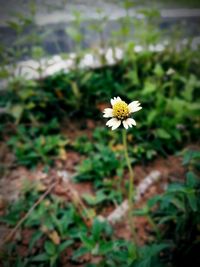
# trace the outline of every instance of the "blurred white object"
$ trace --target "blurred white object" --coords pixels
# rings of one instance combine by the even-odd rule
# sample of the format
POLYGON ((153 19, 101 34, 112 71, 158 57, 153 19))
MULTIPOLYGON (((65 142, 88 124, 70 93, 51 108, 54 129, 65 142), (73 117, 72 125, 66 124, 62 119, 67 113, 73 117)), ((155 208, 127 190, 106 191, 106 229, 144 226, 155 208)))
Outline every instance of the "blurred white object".
MULTIPOLYGON (((160 172, 155 170, 156 171, 152 171, 149 175, 145 177, 141 183, 140 183, 136 189, 135 199, 135 203, 136 202, 140 201, 142 196, 152 184, 156 182, 160 179, 161 175, 161 173, 160 172)), ((118 207, 106 218, 104 218, 105 219, 112 223, 115 223, 119 221, 125 216, 128 211, 129 206, 128 205, 128 200, 124 200, 122 204, 118 207)), ((103 219, 102 215, 99 220, 103 220, 103 219)))

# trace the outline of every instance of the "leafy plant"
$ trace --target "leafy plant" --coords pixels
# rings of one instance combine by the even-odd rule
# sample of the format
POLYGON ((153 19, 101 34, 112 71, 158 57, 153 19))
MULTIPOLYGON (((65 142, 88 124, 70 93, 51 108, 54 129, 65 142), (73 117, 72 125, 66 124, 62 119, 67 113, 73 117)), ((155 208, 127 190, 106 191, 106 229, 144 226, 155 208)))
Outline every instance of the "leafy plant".
POLYGON ((195 149, 194 150, 192 149, 188 149, 184 150, 181 154, 183 154, 183 160, 182 164, 187 167, 190 171, 199 172, 200 170, 200 151, 195 149))
POLYGON ((108 183, 103 183, 105 184, 101 184, 105 187, 102 189, 97 190, 95 195, 85 194, 84 193, 83 198, 88 205, 92 206, 103 205, 104 203, 108 203, 110 202, 112 203, 121 202, 121 192, 115 189, 113 183, 110 184, 110 187, 108 187, 108 183))
POLYGON ((198 260, 197 252, 200 246, 198 238, 199 233, 200 213, 200 204, 199 200, 200 192, 200 185, 198 177, 196 177, 194 173, 188 171, 185 183, 176 183, 170 184, 168 188, 164 194, 155 197, 149 200, 147 206, 148 207, 145 213, 149 215, 154 222, 153 226, 157 225, 156 229, 158 232, 158 242, 170 243, 169 249, 166 250, 164 254, 165 261, 172 262, 176 266, 187 266, 193 259, 197 264, 198 260))
MULTIPOLYGON (((26 264, 35 266, 35 264, 42 264, 42 266, 59 266, 62 260, 62 253, 68 249, 68 247, 73 247, 75 242, 79 240, 79 234, 86 231, 86 227, 80 217, 76 212, 75 208, 71 204, 67 204, 62 200, 56 197, 50 196, 38 205, 31 213, 22 226, 21 238, 13 240, 11 244, 6 245, 1 256, 5 258, 3 267, 9 264, 14 265, 19 261, 22 264, 19 266, 26 266, 26 264), (29 241, 25 251, 26 253, 23 259, 19 254, 17 256, 19 249, 24 246, 22 243, 27 231, 31 232, 29 241), (4 253, 8 253, 7 257, 4 253)), ((38 199, 40 195, 37 189, 37 183, 35 188, 33 185, 28 187, 17 202, 9 206, 7 212, 3 217, 1 216, 0 221, 9 225, 14 226, 20 220, 21 216, 29 210, 38 199)))
POLYGON ((87 137, 87 136, 84 135, 80 137, 75 140, 73 144, 73 148, 77 151, 83 154, 87 154, 92 152, 94 148, 94 147, 92 143, 87 137))
MULTIPOLYGON (((49 196, 36 207, 22 225, 21 230, 21 237, 13 239, 9 244, 5 245, 1 255, 3 266, 11 265, 22 266, 34 266, 39 263, 42 266, 62 266, 66 258, 62 259, 63 252, 67 253, 68 257, 67 262, 73 262, 77 263, 82 256, 90 252, 93 257, 102 257, 100 265, 105 264, 105 266, 114 266, 115 263, 123 263, 123 266, 134 257, 130 245, 127 251, 127 241, 113 239, 113 228, 106 222, 102 222, 95 218, 91 229, 86 227, 73 205, 61 199, 54 196, 49 196), (23 258, 18 254, 19 248, 24 246, 23 240, 25 236, 26 231, 31 231, 30 239, 26 248, 25 254, 23 258)), ((14 226, 20 220, 21 216, 29 210, 38 199, 40 194, 37 190, 37 186, 31 184, 26 187, 24 192, 16 203, 9 206, 5 215, 0 217, 0 222, 10 226, 14 226)))
MULTIPOLYGON (((13 80, 10 85, 9 96, 4 99, 8 99, 7 110, 11 116, 10 120, 16 123, 49 123, 54 117, 59 121, 65 118, 74 119, 78 116, 82 119, 88 118, 99 119, 103 117, 99 110, 102 104, 115 95, 119 95, 128 102, 134 99, 141 99, 143 109, 141 113, 137 114, 139 123, 136 128, 130 131, 133 146, 132 153, 133 161, 149 160, 153 158, 158 154, 166 155, 169 153, 173 153, 182 147, 182 145, 191 140, 197 140, 199 125, 198 117, 199 111, 198 100, 199 102, 198 90, 200 86, 199 79, 199 68, 198 51, 192 51, 184 49, 179 52, 176 52, 168 48, 161 52, 157 53, 148 51, 144 51, 140 53, 132 53, 133 49, 132 43, 126 52, 122 61, 114 66, 106 66, 93 70, 75 70, 68 73, 59 73, 38 81, 27 81, 21 78, 13 80)), ((92 146, 87 142, 87 146, 80 148, 80 151, 87 154, 92 146)), ((110 138, 116 143, 120 139, 116 132, 110 138)), ((82 144, 75 143, 75 149, 82 144)), ((103 139, 98 137, 99 142, 104 142, 103 139)), ((101 134, 107 135, 105 132, 101 134)))
POLYGON ((8 144, 13 150, 15 154, 18 163, 30 167, 34 167, 40 162, 47 164, 52 164, 53 157, 58 156, 62 151, 68 142, 62 135, 58 134, 46 134, 50 131, 55 130, 54 126, 57 125, 56 121, 52 121, 52 124, 50 124, 46 127, 40 128, 34 127, 29 129, 21 125, 17 129, 17 134, 9 139, 8 144))
POLYGON ((97 186, 102 184, 102 180, 109 177, 113 176, 116 172, 116 171, 120 164, 114 152, 110 151, 110 149, 100 144, 96 145, 97 152, 91 154, 90 158, 85 159, 78 167, 77 169, 78 171, 78 175, 76 175, 75 179, 79 181, 81 181, 92 180, 96 185, 97 186))

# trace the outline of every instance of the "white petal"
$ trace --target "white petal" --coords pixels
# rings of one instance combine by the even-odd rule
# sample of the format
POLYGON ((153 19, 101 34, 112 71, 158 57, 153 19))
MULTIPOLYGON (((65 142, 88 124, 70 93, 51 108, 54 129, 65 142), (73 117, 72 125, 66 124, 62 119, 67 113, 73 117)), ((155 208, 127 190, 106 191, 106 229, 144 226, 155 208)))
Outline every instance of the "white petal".
POLYGON ((108 108, 104 109, 103 113, 105 114, 102 116, 106 118, 113 117, 113 112, 112 114, 113 110, 111 108, 108 108))
POLYGON ((138 111, 143 108, 140 106, 140 102, 138 101, 135 101, 131 102, 128 106, 130 114, 131 113, 138 111))
POLYGON ((128 105, 130 108, 134 108, 140 106, 140 102, 138 101, 133 101, 128 105))
POLYGON ((117 124, 118 120, 115 118, 111 118, 113 119, 108 120, 106 124, 108 127, 111 127, 115 125, 116 122, 117 124))
POLYGON ((126 120, 124 120, 123 123, 124 128, 127 129, 128 129, 128 125, 126 120))
POLYGON ((118 128, 121 124, 121 121, 119 120, 116 121, 118 122, 115 122, 112 128, 112 130, 114 130, 118 128))
POLYGON ((111 99, 111 105, 113 106, 116 102, 121 101, 121 98, 119 97, 113 97, 115 98, 111 99))
POLYGON ((129 117, 126 121, 129 126, 132 127, 132 125, 136 126, 136 121, 134 119, 130 118, 129 117))

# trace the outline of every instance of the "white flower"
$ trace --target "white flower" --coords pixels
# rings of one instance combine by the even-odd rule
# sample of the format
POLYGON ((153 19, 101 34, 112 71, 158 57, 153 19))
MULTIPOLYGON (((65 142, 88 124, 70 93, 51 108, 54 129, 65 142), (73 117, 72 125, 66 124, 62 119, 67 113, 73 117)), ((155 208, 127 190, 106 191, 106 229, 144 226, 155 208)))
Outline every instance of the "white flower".
POLYGON ((107 118, 111 118, 111 119, 107 121, 106 125, 109 127, 112 127, 112 130, 114 130, 118 128, 121 124, 122 123, 124 127, 124 128, 128 129, 128 127, 136 126, 136 123, 134 119, 132 118, 130 118, 130 114, 138 111, 142 108, 139 101, 134 101, 129 104, 129 105, 124 101, 122 101, 120 97, 114 97, 111 101, 112 108, 108 108, 104 109, 103 113, 104 113, 103 117, 107 118))

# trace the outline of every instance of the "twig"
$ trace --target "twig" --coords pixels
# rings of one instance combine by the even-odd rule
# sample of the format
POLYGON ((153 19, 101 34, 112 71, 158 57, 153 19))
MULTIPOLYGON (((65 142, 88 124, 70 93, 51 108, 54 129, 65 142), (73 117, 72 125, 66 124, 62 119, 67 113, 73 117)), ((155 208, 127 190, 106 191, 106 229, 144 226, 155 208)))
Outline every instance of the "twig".
POLYGON ((93 223, 93 219, 91 215, 81 198, 76 190, 74 189, 72 184, 68 181, 66 181, 63 172, 59 172, 58 175, 61 179, 63 183, 64 188, 66 188, 65 193, 64 191, 65 196, 69 198, 69 200, 73 203, 79 214, 83 220, 86 226, 89 228, 91 227, 93 223))
POLYGON ((90 228, 92 224, 92 219, 88 211, 86 206, 85 206, 83 202, 79 196, 76 190, 74 190, 72 186, 71 187, 69 183, 66 184, 67 189, 66 194, 67 192, 68 198, 69 196, 71 200, 74 205, 78 211, 80 216, 81 216, 87 227, 88 226, 90 228), (86 217, 86 219, 84 215, 83 216, 83 212, 85 213, 86 217))
POLYGON ((42 201, 51 191, 55 186, 58 182, 58 181, 54 182, 40 197, 28 211, 19 221, 16 225, 6 236, 0 244, 0 247, 5 243, 9 241, 13 236, 21 225, 30 215, 33 211, 42 201))

